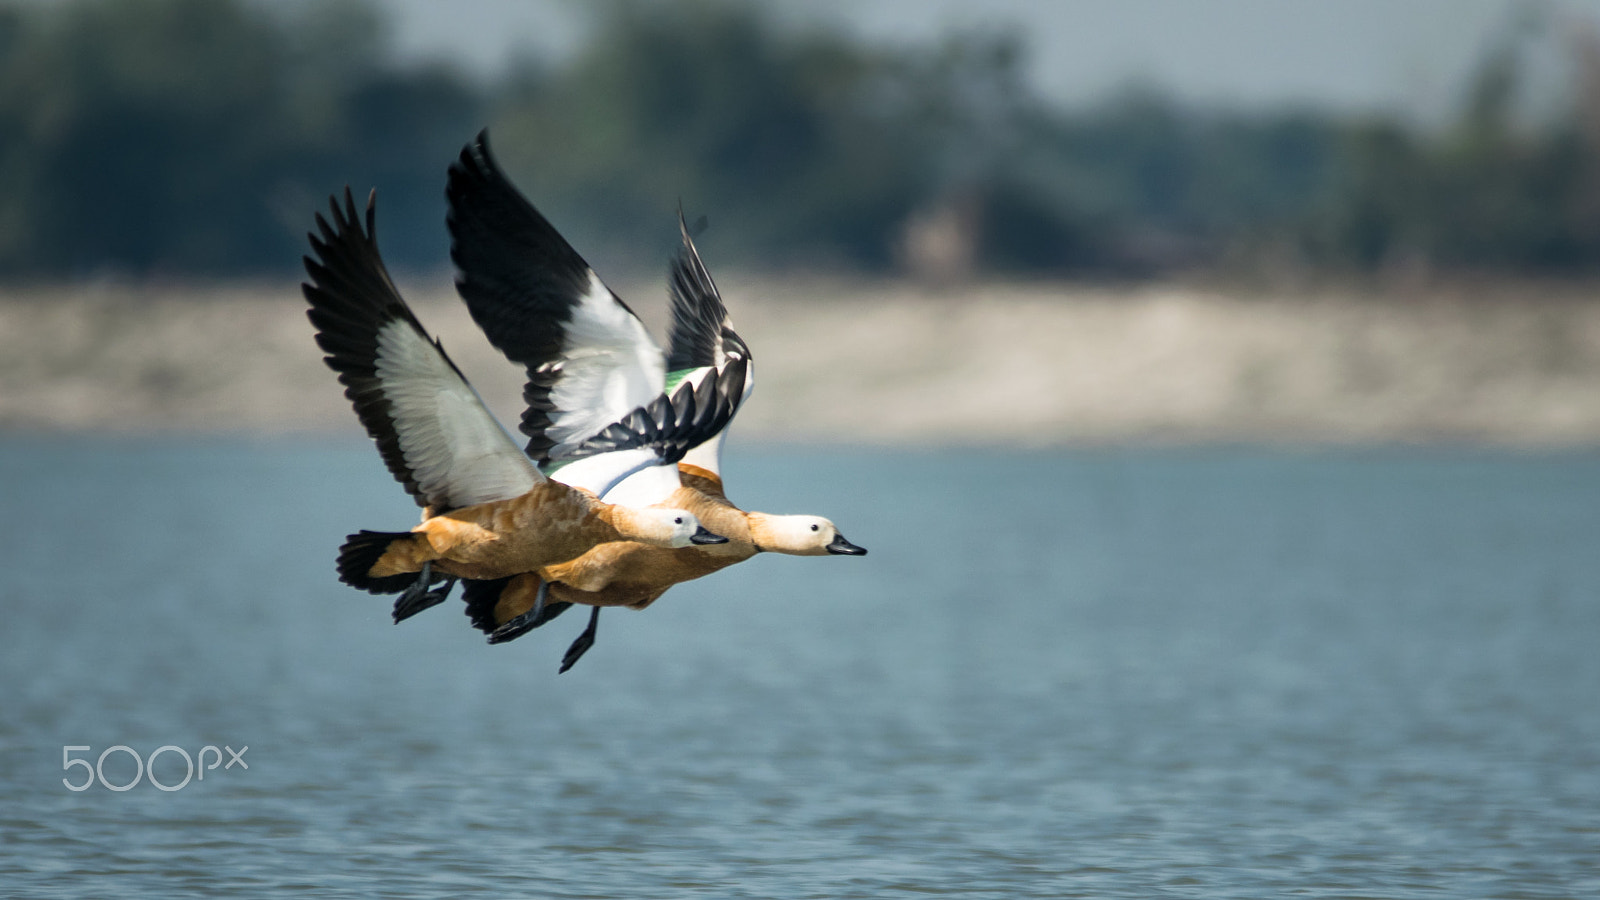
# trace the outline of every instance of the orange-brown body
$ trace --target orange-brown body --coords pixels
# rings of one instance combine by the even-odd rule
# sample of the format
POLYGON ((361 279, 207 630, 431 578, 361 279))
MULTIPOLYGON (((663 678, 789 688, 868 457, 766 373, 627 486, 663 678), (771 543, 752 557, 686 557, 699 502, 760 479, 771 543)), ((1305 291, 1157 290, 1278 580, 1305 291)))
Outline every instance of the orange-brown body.
POLYGON ((374 578, 420 571, 425 562, 432 562, 435 571, 471 579, 494 579, 529 572, 582 555, 598 545, 623 540, 629 510, 601 502, 589 492, 554 481, 543 481, 519 497, 468 506, 428 518, 412 529, 414 538, 394 541, 367 573, 374 578))
POLYGON ((719 477, 703 468, 679 465, 681 486, 660 505, 692 511, 704 527, 728 539, 724 544, 668 549, 625 540, 602 542, 578 556, 513 578, 504 588, 495 607, 495 621, 501 624, 533 608, 541 579, 550 581, 549 602, 563 602, 597 606, 624 606, 642 610, 674 585, 704 576, 747 559, 759 552, 747 513, 727 500, 719 477))
POLYGON ((746 513, 729 503, 717 478, 687 475, 680 469, 681 486, 660 505, 692 511, 706 528, 729 539, 723 544, 677 549, 657 548, 634 541, 614 541, 600 544, 578 557, 540 569, 539 576, 552 583, 551 599, 597 605, 642 607, 672 585, 698 578, 746 559, 758 552, 746 513))

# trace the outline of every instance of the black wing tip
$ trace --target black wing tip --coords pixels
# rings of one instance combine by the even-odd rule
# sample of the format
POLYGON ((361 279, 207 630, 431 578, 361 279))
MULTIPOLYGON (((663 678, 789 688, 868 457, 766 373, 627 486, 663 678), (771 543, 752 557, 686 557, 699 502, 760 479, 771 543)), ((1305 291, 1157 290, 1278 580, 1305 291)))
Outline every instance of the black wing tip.
MULTIPOLYGON (((552 425, 549 393, 558 380, 547 368, 561 361, 569 321, 590 292, 596 276, 589 264, 509 177, 494 158, 487 127, 463 147, 449 169, 446 188, 448 207, 447 220, 456 291, 493 347, 526 370, 525 409, 519 429, 529 438, 525 452, 538 463, 546 464, 556 443, 545 434, 552 425)), ((609 299, 631 315, 629 306, 606 287, 609 299)))
POLYGON ((737 410, 745 379, 747 360, 733 359, 715 376, 697 385, 686 381, 678 386, 672 394, 662 394, 586 440, 562 459, 570 461, 613 451, 640 449, 654 450, 663 464, 675 464, 692 449, 710 440, 727 427, 737 410))
POLYGON ((451 237, 450 256, 456 267, 456 285, 476 318, 485 311, 485 305, 505 306, 504 292, 540 294, 546 286, 538 270, 547 268, 550 281, 562 291, 580 291, 587 285, 590 266, 509 177, 491 153, 486 127, 463 148, 448 170, 446 188, 447 210, 446 221, 451 237), (486 291, 497 296, 491 298, 478 295, 486 291))
MULTIPOLYGON (((486 126, 478 132, 472 140, 465 144, 457 157, 447 169, 446 198, 453 201, 467 193, 468 185, 480 185, 494 181, 509 182, 494 156, 489 143, 489 130, 486 126)), ((452 217, 455 213, 453 202, 450 211, 452 217)))
POLYGON ((671 321, 668 340, 668 369, 677 370, 717 365, 719 356, 750 358, 749 348, 731 327, 727 309, 713 278, 698 252, 692 238, 697 229, 703 230, 704 216, 692 227, 687 224, 680 204, 679 221, 682 244, 669 269, 669 293, 671 308, 671 321))
MULTIPOLYGON (((404 320, 426 340, 432 339, 395 288, 380 254, 375 235, 376 189, 368 192, 364 219, 360 214, 353 191, 347 184, 342 192, 330 195, 327 214, 315 213, 317 232, 308 234, 313 255, 302 257, 310 281, 302 284, 302 293, 308 305, 307 316, 315 329, 314 342, 325 352, 324 361, 337 375, 359 421, 376 444, 388 470, 420 506, 440 505, 442 498, 427 498, 402 453, 390 403, 383 392, 377 372, 377 335, 387 322, 404 320)), ((454 364, 440 347, 440 356, 454 369, 454 364)))
POLYGON ((321 210, 314 213, 315 231, 307 231, 307 238, 316 257, 302 256, 302 262, 314 279, 318 276, 312 264, 317 263, 325 269, 331 268, 329 257, 335 246, 340 243, 366 245, 363 249, 370 249, 376 253, 376 187, 370 190, 367 198, 364 220, 358 213, 352 189, 348 184, 343 188, 342 197, 337 193, 329 195, 327 217, 321 210))
POLYGON ((692 248, 692 238, 702 236, 709 228, 709 218, 703 214, 698 217, 692 225, 687 222, 681 195, 677 201, 677 211, 680 228, 680 234, 684 243, 692 248))

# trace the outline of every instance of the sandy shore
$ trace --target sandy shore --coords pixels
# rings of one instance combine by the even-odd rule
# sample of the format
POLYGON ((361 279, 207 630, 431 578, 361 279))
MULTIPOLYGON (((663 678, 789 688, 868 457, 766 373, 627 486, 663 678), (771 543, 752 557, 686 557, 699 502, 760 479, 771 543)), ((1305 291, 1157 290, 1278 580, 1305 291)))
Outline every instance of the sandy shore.
MULTIPOLYGON (((1600 445, 1600 305, 1575 287, 1467 292, 1437 289, 1381 300, 1335 290, 1276 296, 1264 291, 1163 285, 1113 289, 1060 284, 988 285, 939 292, 888 282, 794 281, 726 276, 721 284, 737 326, 755 351, 758 390, 734 426, 743 439, 949 445, 1268 441, 1299 443, 1460 441, 1533 446, 1600 445)), ((0 289, 0 429, 33 431, 352 432, 356 422, 312 340, 296 283, 278 285, 0 289)), ((508 425, 518 418, 521 374, 486 344, 446 281, 400 280, 419 314, 508 425)), ((660 285, 622 285, 623 294, 660 335, 666 297, 660 285)))

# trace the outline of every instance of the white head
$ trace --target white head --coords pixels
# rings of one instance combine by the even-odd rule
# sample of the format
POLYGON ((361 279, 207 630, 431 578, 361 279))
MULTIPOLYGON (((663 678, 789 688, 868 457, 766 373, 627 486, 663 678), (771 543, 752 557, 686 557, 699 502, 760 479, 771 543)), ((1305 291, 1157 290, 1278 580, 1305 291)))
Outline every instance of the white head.
POLYGON ((643 543, 666 548, 680 548, 693 545, 726 543, 726 538, 712 533, 702 527, 694 514, 682 509, 642 508, 632 508, 628 517, 630 526, 627 531, 627 537, 643 543))
POLYGON ((866 555, 867 551, 845 539, 829 519, 810 515, 772 515, 761 513, 750 513, 751 534, 759 550, 798 555, 866 555))

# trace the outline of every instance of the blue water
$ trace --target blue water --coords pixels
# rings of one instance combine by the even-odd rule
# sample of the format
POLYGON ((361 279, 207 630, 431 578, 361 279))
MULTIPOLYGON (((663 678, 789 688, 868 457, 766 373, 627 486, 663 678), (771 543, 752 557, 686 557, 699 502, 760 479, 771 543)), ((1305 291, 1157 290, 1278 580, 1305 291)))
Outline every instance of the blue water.
MULTIPOLYGON (((336 584, 331 556, 347 530, 405 527, 416 511, 362 442, 121 442, 6 438, 0 448, 0 895, 32 897, 388 896, 717 897, 1560 897, 1600 897, 1600 456, 1430 451, 1114 451, 994 455, 734 448, 727 471, 734 498, 752 509, 824 513, 871 553, 865 559, 763 557, 671 592, 650 610, 606 612, 595 648, 565 676, 556 665, 583 618, 573 614, 506 646, 487 646, 453 603, 395 627, 385 601, 336 584), (144 780, 119 793, 64 767, 63 748, 91 763, 116 744, 147 757, 159 746, 246 748, 242 762, 165 793, 144 780)), ((112 751, 101 767, 111 785, 136 776, 131 754, 112 751)), ((170 750, 153 767, 161 783, 182 782, 184 761, 170 750)))

